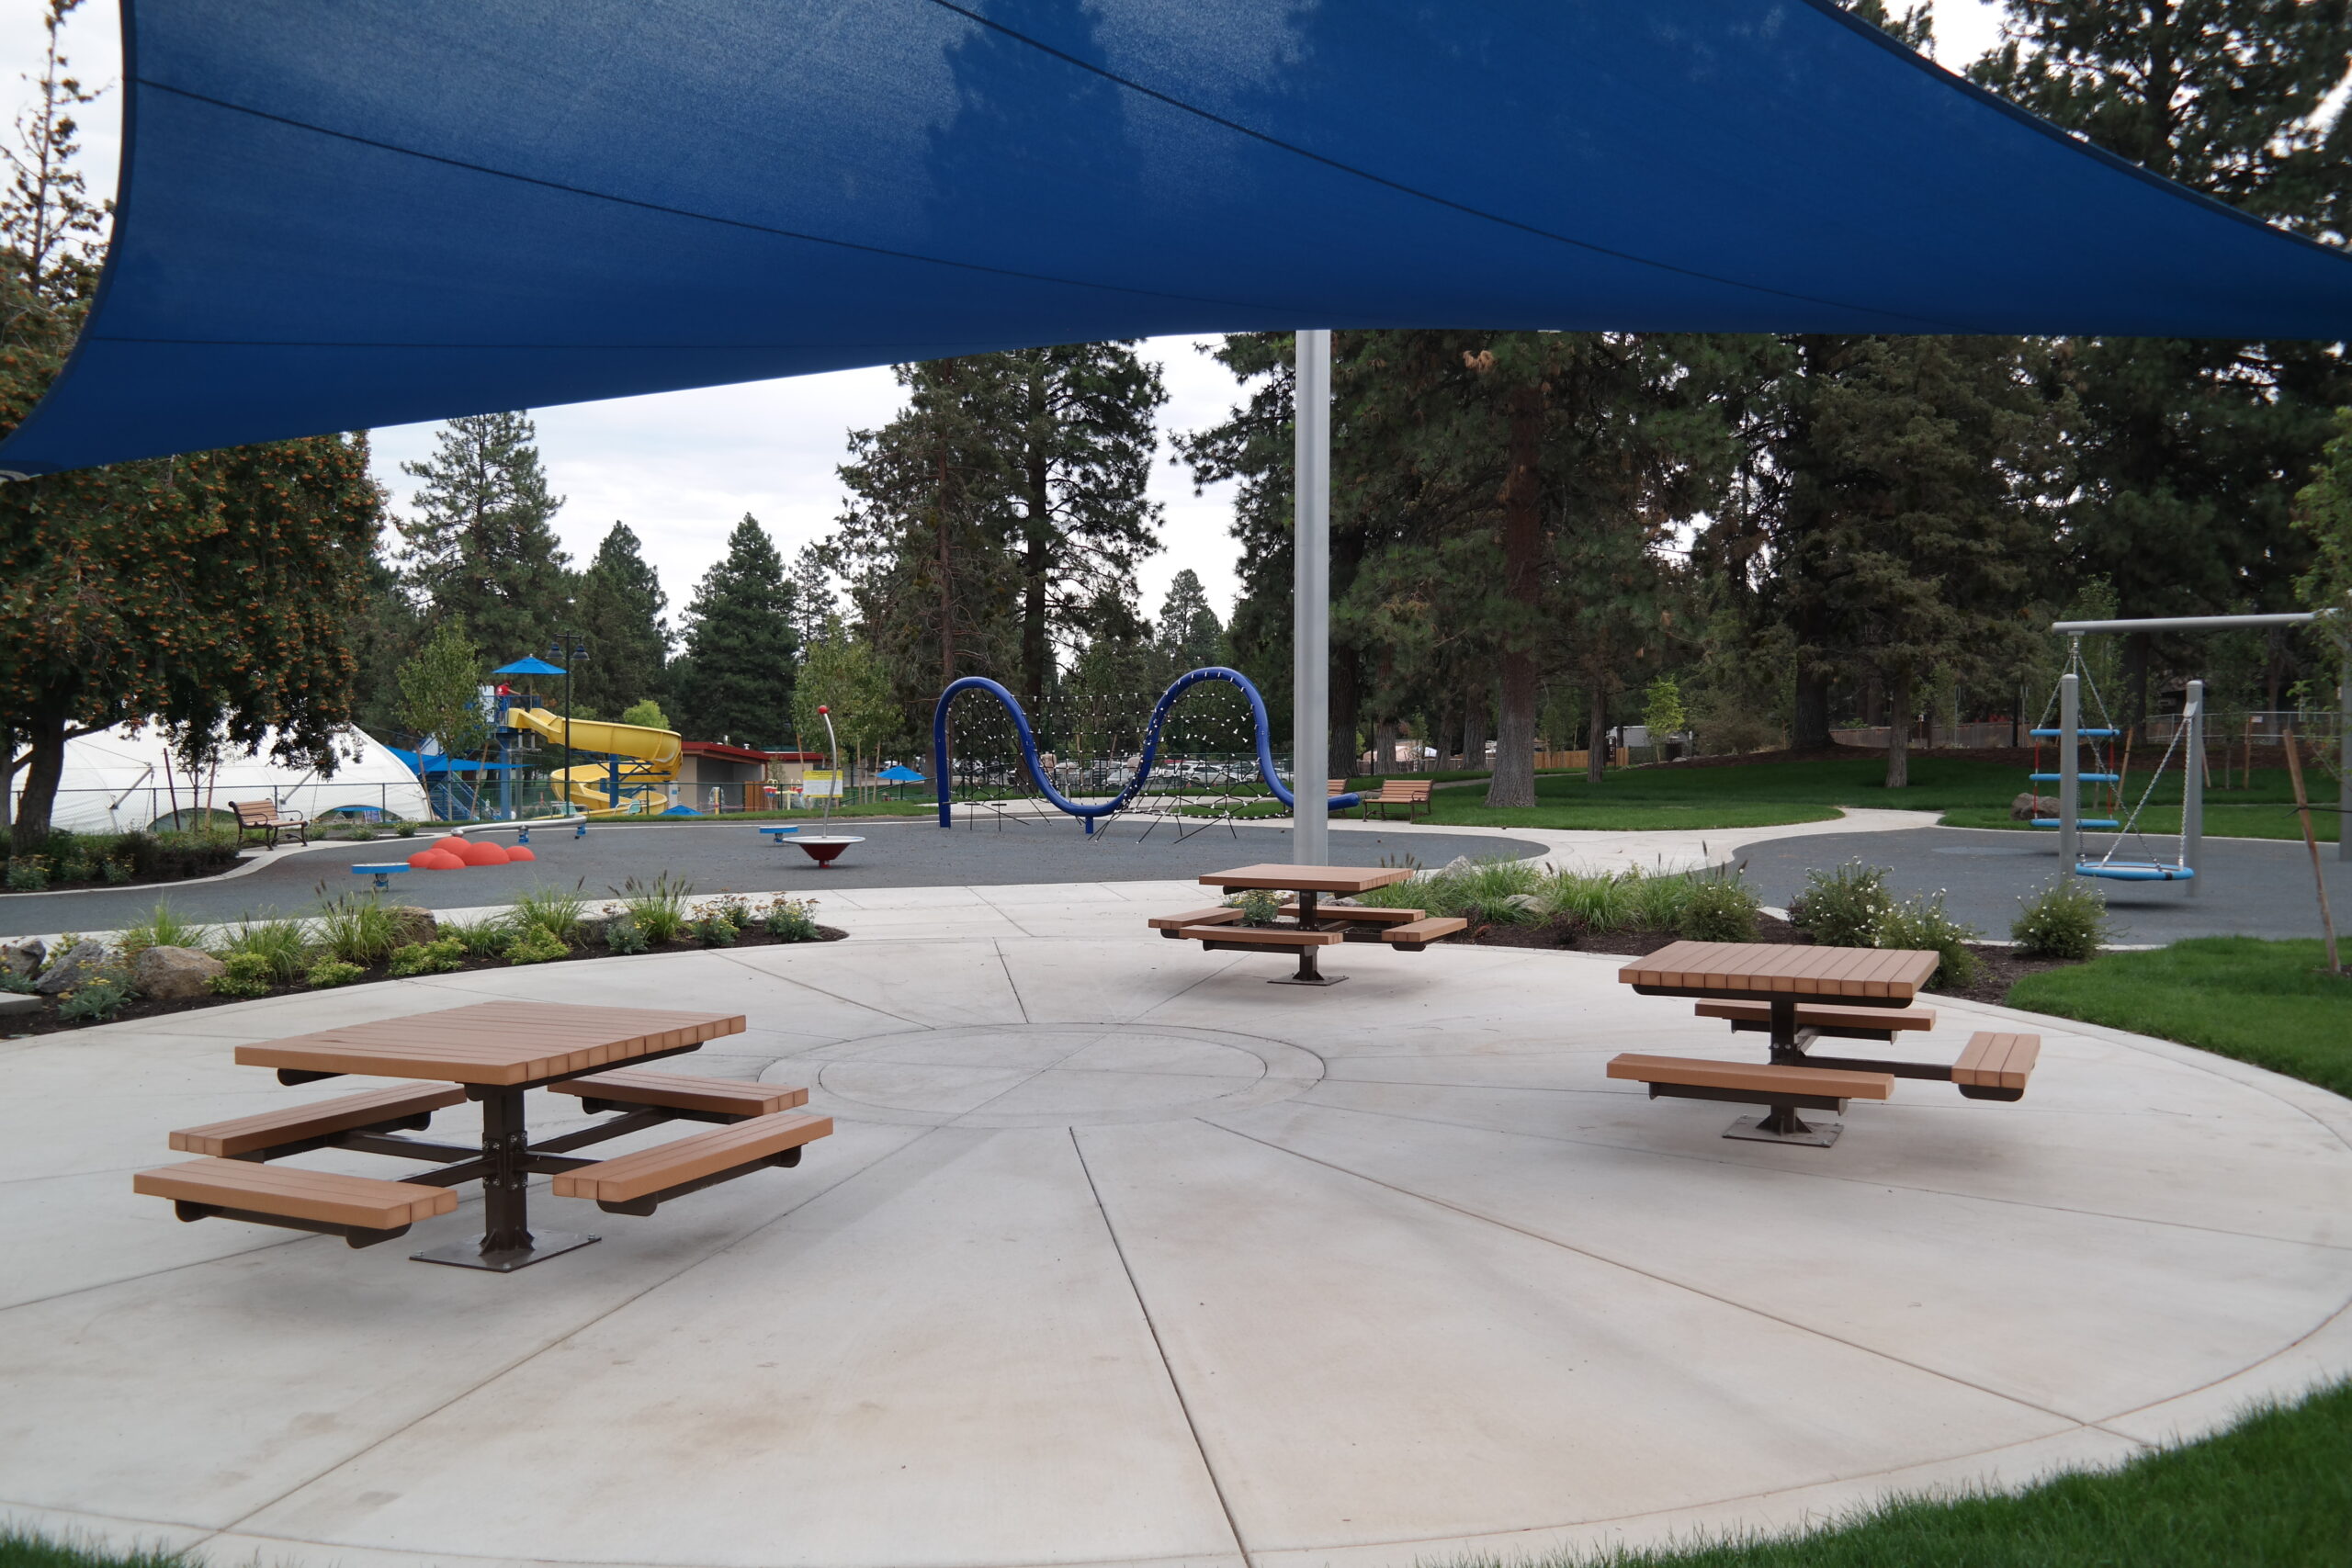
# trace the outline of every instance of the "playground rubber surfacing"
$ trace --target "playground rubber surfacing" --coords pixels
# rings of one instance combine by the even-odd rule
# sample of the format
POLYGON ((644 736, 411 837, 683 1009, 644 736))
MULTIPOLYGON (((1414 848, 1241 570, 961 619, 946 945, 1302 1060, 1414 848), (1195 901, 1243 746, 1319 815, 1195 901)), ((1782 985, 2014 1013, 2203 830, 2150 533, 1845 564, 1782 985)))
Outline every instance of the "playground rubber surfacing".
MULTIPOLYGON (((842 943, 473 974, 264 1002, 0 1046, 0 1254, 11 1258, 0 1325, 0 1510, 23 1523, 200 1550, 211 1560, 388 1568, 468 1562, 689 1565, 1381 1564, 1797 1524, 1897 1489, 2020 1482, 2055 1467, 2112 1462, 2352 1367, 2352 1102, 2194 1050, 2040 1019, 2043 1062, 2023 1103, 1975 1103, 1922 1083, 1851 1113, 1832 1151, 1724 1141, 1730 1107, 1651 1100, 1601 1075, 1616 1050, 1746 1056, 1749 1043, 1614 984, 1615 959, 1491 950, 1346 951, 1338 991, 1268 987, 1269 960, 1204 954, 1142 933, 1141 919, 1198 892, 1170 884, 872 890, 842 943), (491 997, 741 1009, 752 1029, 674 1067, 806 1085, 840 1130, 805 1165, 695 1195, 645 1221, 595 1215, 602 1244, 509 1278, 215 1221, 187 1226, 130 1190, 129 1172, 163 1161, 165 1129, 254 1111, 290 1095, 231 1065, 232 1046, 336 1020, 420 1012, 491 997)), ((1928 1056, 2018 1014, 1944 1001, 1928 1056)), ((417 1244, 469 1233, 464 1211, 420 1225, 417 1244)))

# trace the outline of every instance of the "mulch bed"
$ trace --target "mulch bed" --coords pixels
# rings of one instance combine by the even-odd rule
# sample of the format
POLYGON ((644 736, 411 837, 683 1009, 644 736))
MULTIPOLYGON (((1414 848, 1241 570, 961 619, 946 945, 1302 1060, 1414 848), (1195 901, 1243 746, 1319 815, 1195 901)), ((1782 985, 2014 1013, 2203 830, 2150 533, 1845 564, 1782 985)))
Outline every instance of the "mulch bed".
MULTIPOLYGON (((1585 930, 1569 920, 1543 924, 1479 926, 1443 941, 1478 945, 1644 957, 1679 939, 1672 931, 1622 931, 1600 932, 1585 930)), ((1971 943, 1969 948, 1980 961, 1975 980, 1965 989, 1939 990, 1933 993, 2000 1005, 2013 984, 2026 976, 2073 965, 2073 960, 2022 958, 2007 946, 1971 943)), ((1757 939, 1758 942, 1811 945, 1812 938, 1779 918, 1758 915, 1757 939)))
MULTIPOLYGON (((264 998, 209 996, 164 1000, 138 998, 126 1002, 107 1022, 116 1022, 161 1017, 264 998)), ((96 1025, 70 1023, 58 1019, 54 998, 43 998, 42 1014, 0 1020, 0 1038, 15 1038, 70 1032, 96 1025)), ((491 969, 529 968, 622 957, 601 948, 572 950, 565 958, 549 960, 540 965, 515 965, 498 956, 466 957, 454 968, 436 972, 447 975, 491 969)), ((686 941, 653 945, 649 953, 684 953, 801 944, 768 936, 763 931, 745 930, 729 948, 707 949, 699 942, 686 941)), ((338 991, 395 978, 383 964, 369 966, 361 977, 332 989, 338 991)), ((842 929, 819 924, 820 941, 842 941, 849 934, 842 929)), ((291 994, 319 994, 299 982, 266 993, 273 998, 291 994)))

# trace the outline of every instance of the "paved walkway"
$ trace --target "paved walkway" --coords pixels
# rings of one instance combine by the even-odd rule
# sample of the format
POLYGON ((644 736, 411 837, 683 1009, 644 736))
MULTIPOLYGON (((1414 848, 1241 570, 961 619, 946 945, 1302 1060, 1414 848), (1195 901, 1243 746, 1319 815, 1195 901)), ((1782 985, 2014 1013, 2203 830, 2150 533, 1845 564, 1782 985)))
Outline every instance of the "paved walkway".
MULTIPOLYGON (((2019 1483, 2056 1467, 2113 1462, 2352 1368, 2352 1103, 2217 1056, 2097 1029, 2043 1021, 2044 1062, 2022 1104, 1977 1103, 1922 1082, 1852 1111, 1832 1150, 1724 1141, 1734 1107, 1649 1100, 1601 1073, 1616 1049, 1752 1056, 1750 1043, 1612 983, 1617 961, 1566 953, 1340 949, 1335 990, 1267 987, 1280 960, 1212 953, 1142 933, 1143 916, 1200 896, 1170 884, 864 889, 828 910, 854 941, 442 976, 0 1044, 0 1515, 31 1525, 305 1568, 515 1564, 977 1568, 1125 1563, 1360 1568, 1798 1525, 1901 1488, 2019 1483), (230 1063, 236 1043, 492 997, 741 1009, 752 1027, 672 1066, 806 1085, 840 1128, 807 1158, 628 1220, 547 1198, 545 1220, 605 1239, 511 1278, 414 1265, 404 1255, 478 1228, 475 1204, 372 1250, 214 1220, 187 1226, 130 1190, 130 1172, 164 1160, 166 1130, 316 1095, 230 1063)), ((2000 1010, 1946 1002, 1921 1055, 1946 1058, 2000 1010)), ((577 1102, 533 1095, 537 1125, 577 1115, 577 1102)), ((382 1172, 382 1161, 322 1153, 301 1163, 382 1172)))
MULTIPOLYGON (((2008 831, 1928 828, 1863 834, 1842 831, 1786 838, 1768 837, 1741 848, 1747 878, 1770 905, 1783 907, 1804 888, 1807 870, 1858 859, 1890 869, 1889 886, 1904 896, 1946 891, 1950 912, 1996 939, 2007 939, 2022 897, 2037 893, 2061 873, 2054 839, 2008 831)), ((2106 896, 2119 943, 2159 944, 2204 934, 2318 938, 2321 929, 2308 851, 2301 841, 2208 839, 2194 893, 2187 884, 2096 883, 2106 896)), ((2336 859, 2335 845, 2322 846, 2333 908, 2348 939, 2352 937, 2352 864, 2336 859)), ((2169 852, 2172 840, 2155 840, 2156 852, 2169 852)))

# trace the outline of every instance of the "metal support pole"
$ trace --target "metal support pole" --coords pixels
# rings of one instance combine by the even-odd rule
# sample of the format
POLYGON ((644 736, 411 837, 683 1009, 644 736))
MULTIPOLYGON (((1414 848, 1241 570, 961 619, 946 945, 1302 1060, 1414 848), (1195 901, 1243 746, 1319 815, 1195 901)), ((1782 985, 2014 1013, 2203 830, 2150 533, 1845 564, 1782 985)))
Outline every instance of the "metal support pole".
POLYGON ((1330 333, 1326 329, 1296 333, 1295 405, 1295 653, 1293 721, 1294 864, 1329 864, 1328 790, 1329 682, 1329 563, 1330 428, 1330 333))
MULTIPOLYGON (((2185 713, 2187 756, 2184 783, 2181 852, 2182 863, 2194 874, 2200 872, 2205 763, 2204 682, 2193 680, 2188 683, 2185 713)), ((2193 874, 2188 884, 2188 897, 2198 897, 2201 878, 2193 874)))
POLYGON ((2080 795, 2079 676, 2071 671, 2060 677, 2060 803, 2059 853, 2062 875, 2071 875, 2079 859, 2079 811, 2080 795))
MULTIPOLYGON (((2344 650, 2338 695, 2339 712, 2339 796, 2338 804, 2339 861, 2352 863, 2352 643, 2347 643, 2344 650)), ((2339 622, 2336 629, 2340 636, 2346 634, 2339 622)))

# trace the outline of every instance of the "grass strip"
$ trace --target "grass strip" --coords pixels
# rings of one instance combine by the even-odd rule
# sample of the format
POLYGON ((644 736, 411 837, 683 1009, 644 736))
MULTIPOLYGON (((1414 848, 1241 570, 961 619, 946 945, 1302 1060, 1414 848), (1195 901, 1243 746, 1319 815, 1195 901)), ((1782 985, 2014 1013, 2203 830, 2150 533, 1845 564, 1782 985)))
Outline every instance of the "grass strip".
MULTIPOLYGON (((2062 1474, 2016 1495, 1893 1499, 1823 1531, 1654 1551, 1569 1552, 1534 1561, 1539 1568, 1602 1563, 1632 1568, 2211 1568, 2227 1563, 2269 1568, 2341 1568, 2352 1549, 2352 1384, 2338 1384, 2290 1406, 2262 1408, 2222 1434, 2147 1455, 2112 1471, 2062 1474)), ((1502 1568, 1502 1558, 1457 1559, 1453 1568, 1502 1568)))
MULTIPOLYGON (((2206 807, 2204 832, 2210 837, 2301 840, 2301 829, 2292 803, 2257 804, 2215 803, 2209 800, 2206 807)), ((1963 807, 1945 811, 1940 823, 1946 827, 2013 829, 2055 838, 2055 829, 2032 828, 2030 823, 2013 819, 2006 808, 1963 807)), ((2168 851, 2181 830, 2181 807, 2150 805, 2138 820, 2137 830, 2159 853, 2168 851)), ((2322 842, 2336 842, 2340 835, 2339 818, 2332 809, 2312 811, 2315 834, 2322 842)), ((2086 829, 2103 846, 2112 830, 2086 829)))
POLYGON ((2322 944, 2316 940, 2267 941, 2245 936, 2188 939, 2154 951, 2103 953, 2087 964, 2028 976, 2010 989, 2006 1005, 2180 1042, 2310 1082, 2338 1094, 2352 1096, 2352 980, 2324 974, 2322 944))

